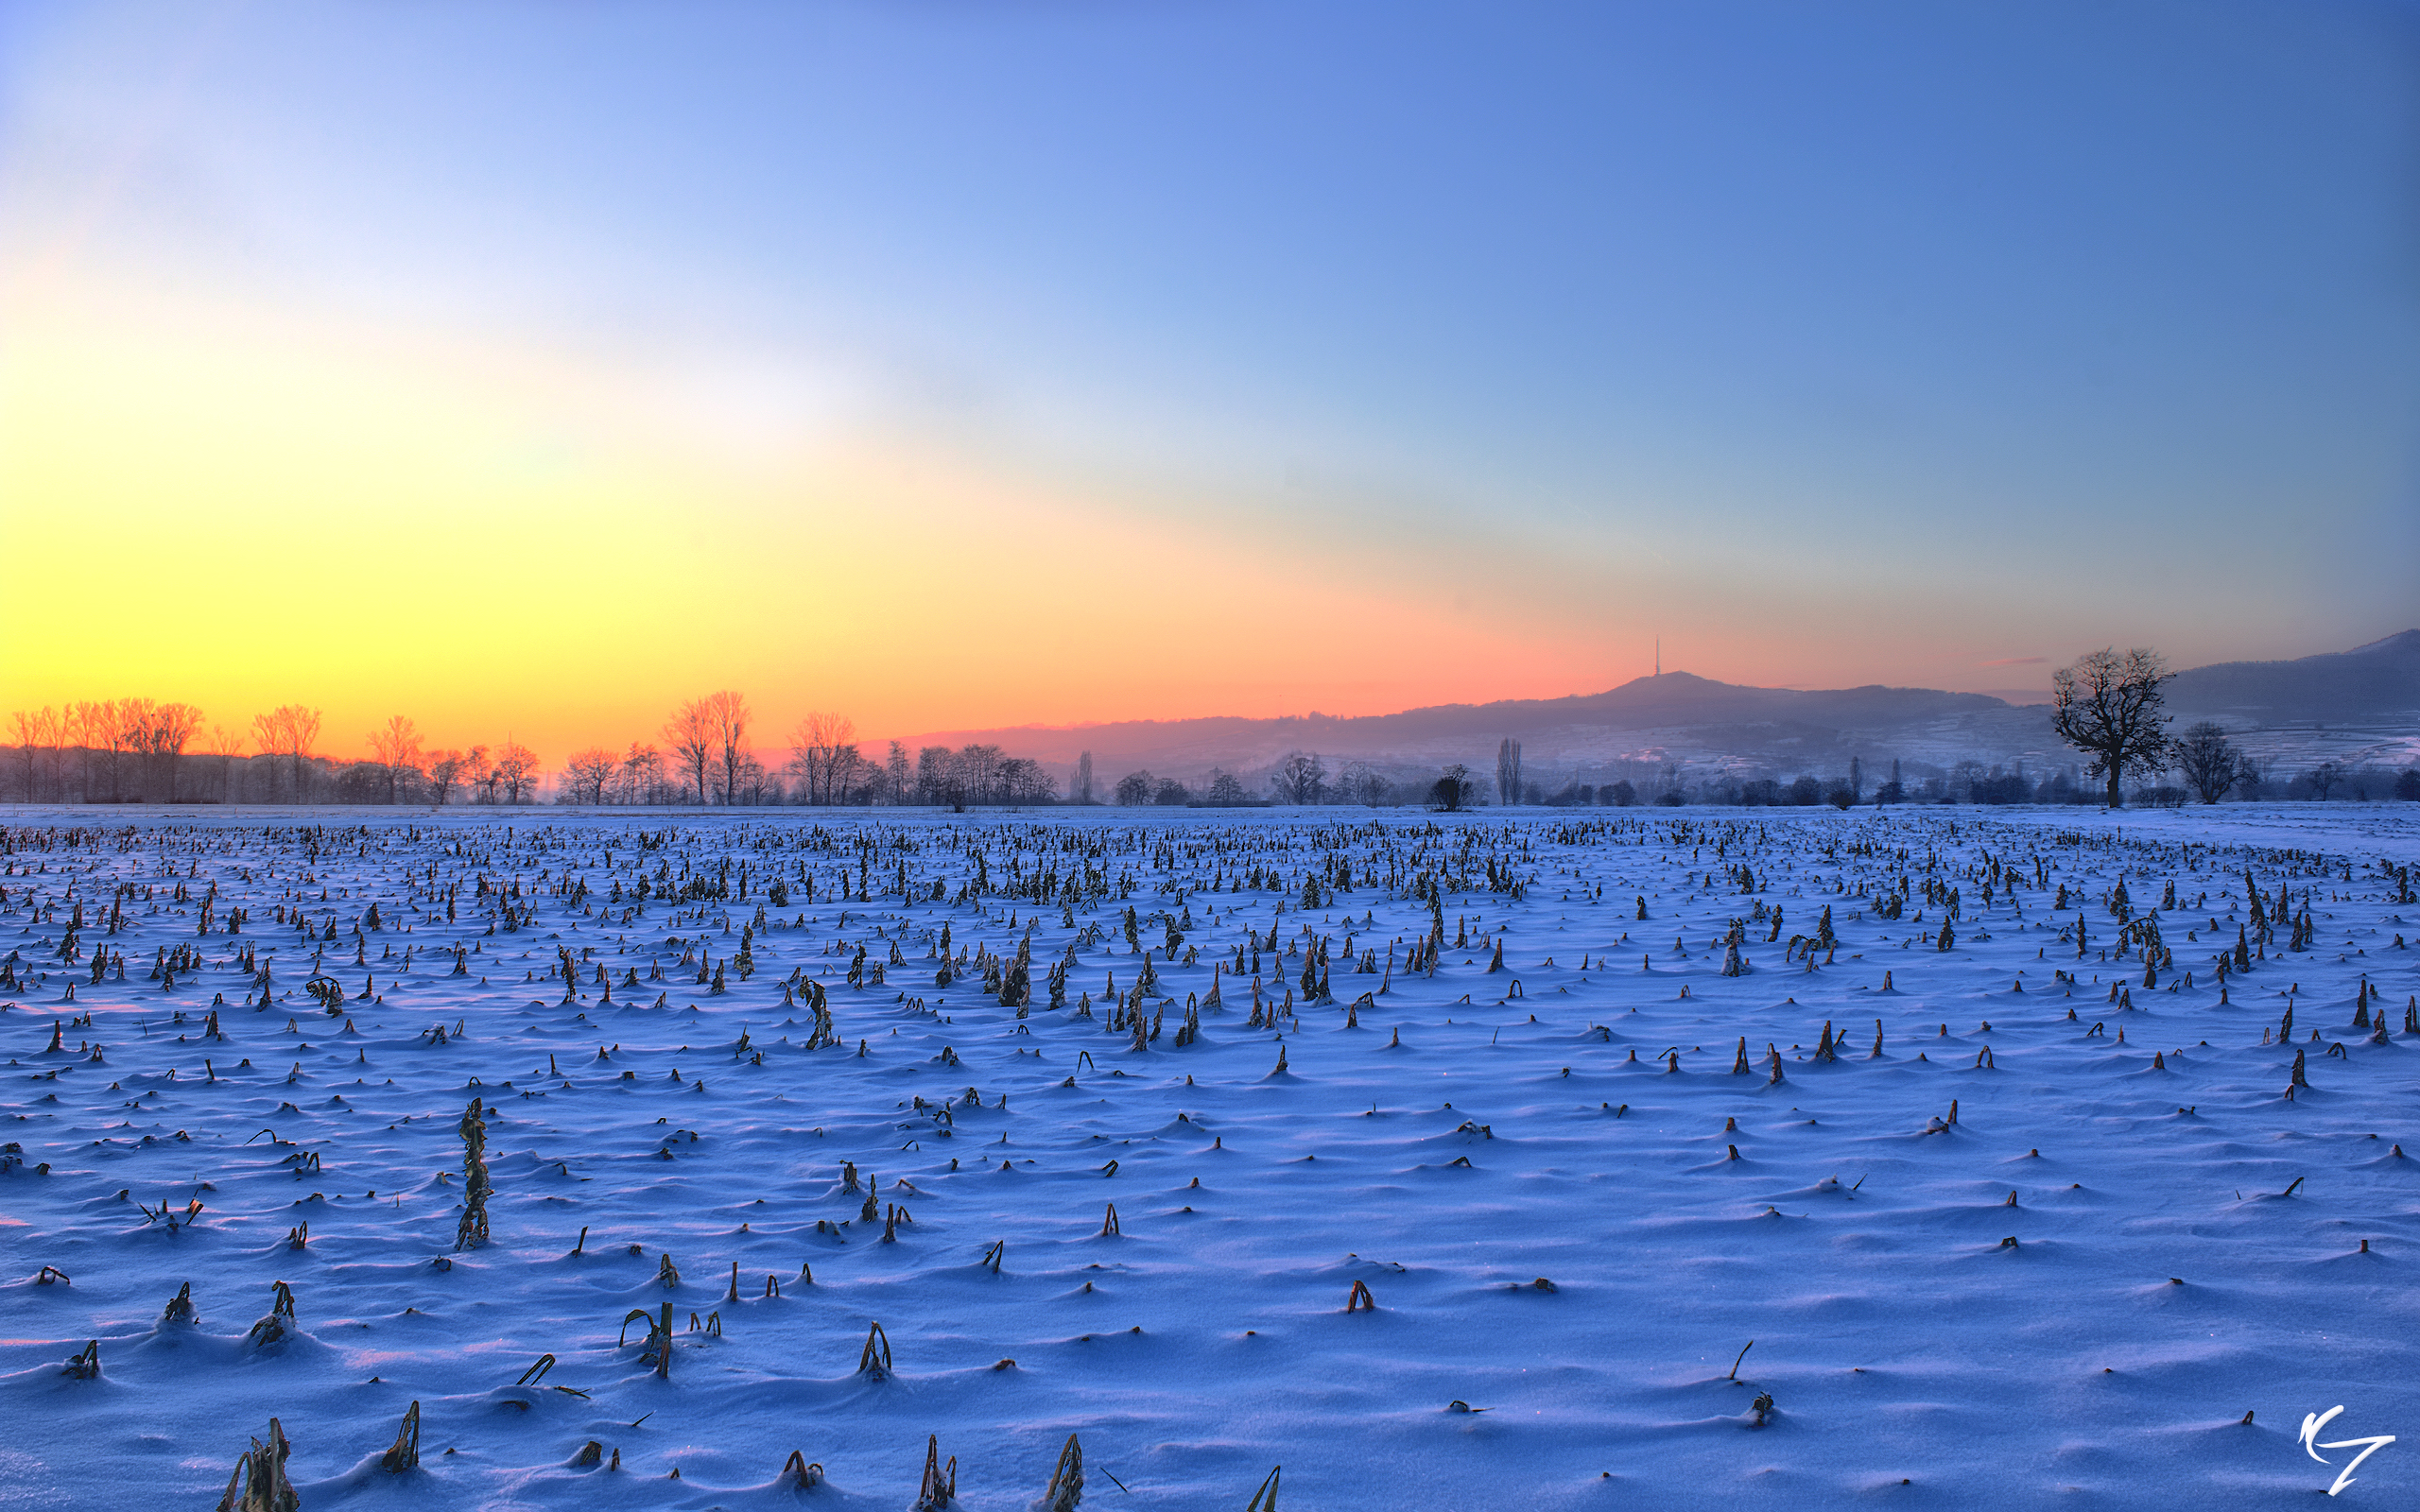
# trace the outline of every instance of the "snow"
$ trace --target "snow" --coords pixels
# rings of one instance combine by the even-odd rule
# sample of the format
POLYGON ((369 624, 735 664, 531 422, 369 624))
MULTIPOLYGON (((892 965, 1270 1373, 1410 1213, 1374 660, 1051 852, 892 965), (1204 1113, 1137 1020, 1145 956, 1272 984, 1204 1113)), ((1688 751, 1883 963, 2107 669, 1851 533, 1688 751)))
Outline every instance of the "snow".
MULTIPOLYGON (((9 813, 0 935, 24 986, 0 991, 1 1136, 26 1162, 0 1178, 0 1506, 210 1506, 275 1416, 302 1507, 911 1506, 932 1435, 967 1508, 1033 1506, 1069 1434, 1081 1437, 1087 1506, 1242 1507, 1276 1465, 1288 1507, 2270 1505, 2325 1489, 2359 1449, 2305 1452, 2302 1418, 2344 1404, 2321 1439, 2416 1432, 2413 1261, 2420 1253, 2420 1063, 2407 1061, 2420 911, 2396 900, 2420 831, 2395 807, 2305 804, 2143 815, 2014 810, 1455 816, 1300 811, 926 816, 9 813), (1165 1029, 1140 1052, 1108 1023, 1105 985, 1135 986, 1127 906, 1152 948, 1176 911, 1197 961, 1155 955, 1165 1029), (2213 958, 2248 920, 2243 871, 2312 910, 2310 949, 2279 933, 2221 999, 2213 958), (1031 927, 1032 1005, 1023 1022, 972 974, 936 985, 935 938, 1009 957, 1031 927), (458 1252, 465 1108, 485 1100, 491 1239, 458 1252), (2148 988, 2104 900, 2121 872, 2174 959, 2148 988), (669 1301, 676 1327, 666 1378, 616 1329, 669 1301), (607 903, 646 875, 719 880, 735 897, 607 903), (1433 916, 1411 884, 1443 870, 1444 951, 1433 976, 1406 970, 1433 916), (1010 887, 1090 868, 1106 886, 1072 910, 1010 887), (1176 1026, 1241 946, 1246 969, 1183 1048, 1176 1026), (1327 938, 1333 1004, 1302 1002, 1302 955, 1271 956, 1327 938), (292 1337, 248 1343, 281 1280, 297 1298, 292 1337), (844 1161, 911 1213, 887 1243, 844 1161), (417 1469, 380 1467, 412 1401, 424 1424, 417 1469), (805 980, 822 983, 839 1044, 809 1050, 805 980), (1248 1028, 1254 935, 1264 1000, 1295 1004, 1279 1029, 1248 1028), (1350 862, 1350 888, 1303 907, 1305 874, 1350 862), (2364 978, 2394 1033, 2381 1044, 2351 1026, 2364 978), (855 1369, 873 1321, 894 1351, 888 1380, 855 1369), (302 990, 318 958, 346 994, 333 1017, 302 990), (246 946, 272 971, 274 1004, 247 1006, 246 946), (1054 1012, 1045 973, 1095 923, 1054 1012), (856 944, 888 960, 885 986, 847 984, 856 944), (167 988, 146 972, 179 946, 203 958, 167 988), (1745 919, 1745 975, 1720 975, 1730 919, 1745 919), (1837 946, 1786 959, 1828 905, 1837 946), (1952 949, 1926 882, 1962 890, 1952 949), (507 932, 481 875, 532 910, 507 932), (1907 877, 1905 917, 1877 919, 1873 895, 1907 877), (724 964, 728 991, 700 987, 683 954, 724 964), (824 1472, 808 1490, 780 1473, 793 1450, 824 1472), (199 1320, 161 1320, 186 1282, 199 1320), (78 902, 82 961, 58 955, 78 902), (99 1378, 61 1373, 95 1340, 99 1378), (91 981, 96 947, 128 968, 91 981)), ((2343 1495, 2393 1505, 2420 1480, 2400 1443, 2370 1456, 2343 1495)))

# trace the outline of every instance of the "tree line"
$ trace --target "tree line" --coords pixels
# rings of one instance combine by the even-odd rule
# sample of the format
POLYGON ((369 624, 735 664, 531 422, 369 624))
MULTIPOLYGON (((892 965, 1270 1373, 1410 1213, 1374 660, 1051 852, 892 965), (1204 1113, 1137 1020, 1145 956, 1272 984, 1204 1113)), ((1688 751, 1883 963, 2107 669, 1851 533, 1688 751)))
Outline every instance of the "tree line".
POLYGON ((2171 675, 2154 650, 2094 651, 2053 675, 2052 730, 2088 761, 2038 773, 1967 761, 1944 767, 1892 762, 1888 778, 1869 784, 1859 756, 1831 775, 1772 776, 1663 762, 1638 782, 1556 776, 1527 765, 1517 737, 1499 742, 1493 784, 1483 784, 1466 765, 1411 768, 1294 750, 1256 776, 1214 766, 1191 779, 1135 769, 1097 794, 1092 752, 1081 753, 1064 792, 1041 763, 983 743, 866 753, 847 714, 809 712, 763 755, 751 739, 756 721, 746 694, 727 688, 675 704, 652 739, 573 751, 554 774, 519 740, 430 749, 409 716, 396 715, 364 735, 361 757, 320 754, 321 710, 283 704, 231 730, 189 704, 131 697, 11 713, 0 759, 0 792, 24 802, 525 804, 541 799, 587 806, 1030 806, 1059 802, 1201 807, 1352 805, 1464 810, 1487 801, 1563 807, 1704 804, 1854 807, 1866 803, 2159 803, 2265 798, 2420 799, 2420 767, 2348 766, 2330 760, 2287 774, 2239 749, 2223 727, 2206 720, 2172 735, 2161 691, 2171 675))

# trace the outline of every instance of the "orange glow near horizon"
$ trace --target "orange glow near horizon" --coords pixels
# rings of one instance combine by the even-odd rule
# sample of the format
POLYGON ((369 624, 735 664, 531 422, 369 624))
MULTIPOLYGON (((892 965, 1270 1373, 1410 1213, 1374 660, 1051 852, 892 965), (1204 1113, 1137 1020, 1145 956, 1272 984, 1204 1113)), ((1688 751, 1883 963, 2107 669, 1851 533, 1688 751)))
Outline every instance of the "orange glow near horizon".
POLYGON ((323 709, 322 753, 354 757, 390 713, 412 715, 432 747, 520 739, 552 765, 574 748, 652 739, 673 703, 724 686, 750 694, 760 747, 779 748, 791 723, 813 707, 848 712, 869 740, 937 730, 1222 714, 1374 713, 1427 703, 1596 692, 1646 669, 1601 666, 1601 633, 1542 637, 1536 618, 1494 613, 1489 593, 1439 580, 1433 565, 1385 552, 1284 545, 966 465, 948 447, 876 431, 759 444, 668 421, 645 374, 384 332, 302 327, 253 310, 167 305, 86 289, 14 324, 0 372, 0 517, 20 569, 1 614, 0 710, 134 695, 189 701, 229 730, 286 701, 323 709))

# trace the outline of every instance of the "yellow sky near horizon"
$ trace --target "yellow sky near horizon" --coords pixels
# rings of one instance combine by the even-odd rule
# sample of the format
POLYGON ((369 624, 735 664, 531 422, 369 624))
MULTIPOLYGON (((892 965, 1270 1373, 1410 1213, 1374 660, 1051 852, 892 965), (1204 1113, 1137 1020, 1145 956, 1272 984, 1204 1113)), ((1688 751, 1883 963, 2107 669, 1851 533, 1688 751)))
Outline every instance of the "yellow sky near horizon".
POLYGON ((686 406, 660 374, 431 335, 290 319, 275 311, 163 299, 89 284, 16 300, 0 369, 0 525, 17 568, 0 617, 0 709, 134 695, 185 700, 231 730, 285 701, 325 710, 324 752, 354 755, 390 713, 412 715, 434 747, 521 738, 551 762, 585 745, 650 738, 674 701, 724 686, 750 693, 768 747, 809 708, 846 711, 865 734, 1216 713, 1377 713, 1426 700, 1441 683, 1559 694, 1604 684, 1575 650, 1566 667, 1369 554, 1356 563, 1294 542, 1120 511, 873 425, 739 433, 724 402, 686 406))

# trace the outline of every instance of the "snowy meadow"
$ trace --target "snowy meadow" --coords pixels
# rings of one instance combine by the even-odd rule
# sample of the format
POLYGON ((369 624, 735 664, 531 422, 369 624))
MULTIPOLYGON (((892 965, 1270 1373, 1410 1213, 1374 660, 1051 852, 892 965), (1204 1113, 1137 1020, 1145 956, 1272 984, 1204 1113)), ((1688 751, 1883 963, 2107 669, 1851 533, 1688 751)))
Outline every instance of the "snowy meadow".
POLYGON ((12 810, 0 830, 0 1506, 305 1507, 1420 1508, 2273 1506, 2339 1486, 2348 1502, 2402 1505, 2420 1485, 2420 1061, 2411 807, 2298 804, 2139 814, 1957 810, 1552 816, 1068 811, 947 816, 187 813, 12 810))

